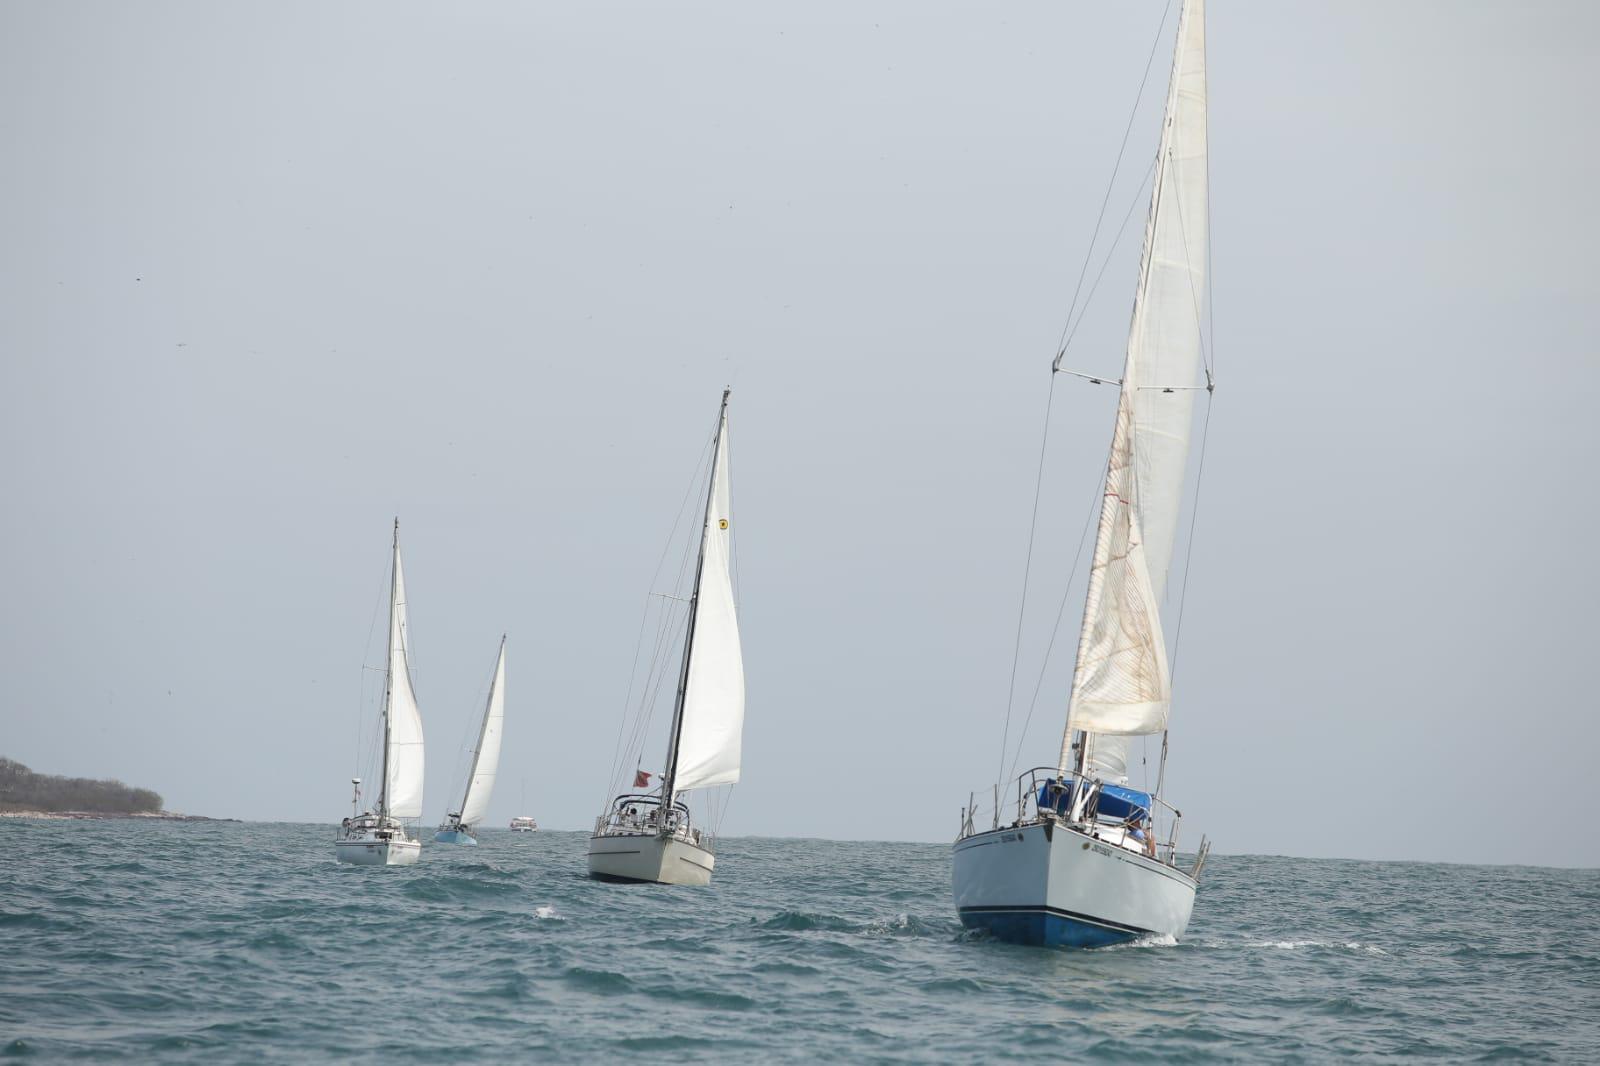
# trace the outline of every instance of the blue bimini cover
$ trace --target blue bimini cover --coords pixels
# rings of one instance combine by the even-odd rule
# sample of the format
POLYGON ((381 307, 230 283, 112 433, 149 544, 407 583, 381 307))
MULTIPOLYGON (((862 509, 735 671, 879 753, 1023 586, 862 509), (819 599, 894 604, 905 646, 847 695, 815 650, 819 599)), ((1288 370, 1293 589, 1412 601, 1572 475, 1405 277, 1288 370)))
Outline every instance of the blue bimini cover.
MULTIPOLYGON (((1097 809, 1100 816, 1115 819, 1141 821, 1148 821, 1151 805, 1150 794, 1124 786, 1105 784, 1101 786, 1097 809)), ((1037 798, 1037 804, 1040 809, 1051 810, 1066 814, 1072 802, 1075 783, 1050 781, 1041 786, 1037 798)))

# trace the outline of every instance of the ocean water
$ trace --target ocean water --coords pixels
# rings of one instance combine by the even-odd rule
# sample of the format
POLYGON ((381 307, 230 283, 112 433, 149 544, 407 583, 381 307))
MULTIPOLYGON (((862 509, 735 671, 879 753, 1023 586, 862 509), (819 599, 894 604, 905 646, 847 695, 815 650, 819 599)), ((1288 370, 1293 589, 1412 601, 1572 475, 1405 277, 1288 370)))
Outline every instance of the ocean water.
POLYGON ((721 841, 716 880, 708 889, 607 885, 585 878, 583 834, 486 830, 478 849, 426 844, 420 865, 380 870, 334 863, 331 827, 286 824, 0 821, 0 1056, 175 1062, 839 1061, 1304 1060, 1408 1054, 1443 1058, 1600 1061, 1600 872, 1213 855, 1184 941, 1077 952, 1013 946, 963 932, 951 909, 946 846, 747 838, 721 841))

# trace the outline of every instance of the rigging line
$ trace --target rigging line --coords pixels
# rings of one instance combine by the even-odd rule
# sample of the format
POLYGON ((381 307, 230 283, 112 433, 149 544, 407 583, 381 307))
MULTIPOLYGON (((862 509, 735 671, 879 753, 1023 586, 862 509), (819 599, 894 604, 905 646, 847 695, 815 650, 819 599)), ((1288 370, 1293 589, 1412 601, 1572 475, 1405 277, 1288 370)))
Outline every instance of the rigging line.
POLYGON ((1175 679, 1186 599, 1187 585, 1190 573, 1195 529, 1198 514, 1210 420, 1214 393, 1209 393, 1203 423, 1201 448, 1197 466, 1195 498, 1191 513, 1191 520, 1184 566, 1184 577, 1180 587, 1180 597, 1178 615, 1173 638, 1172 661, 1169 673, 1169 684, 1175 679))
POLYGON ((668 603, 659 615, 658 627, 653 648, 650 670, 645 680, 646 687, 640 694, 635 730, 630 746, 630 752, 637 746, 636 769, 642 766, 643 745, 653 716, 653 711, 673 659, 670 653, 673 643, 673 637, 678 627, 680 606, 668 603))
MULTIPOLYGON (((637 665, 642 647, 642 643, 650 605, 647 591, 645 609, 636 643, 635 655, 629 677, 629 686, 624 700, 622 721, 619 725, 618 742, 614 750, 611 778, 614 783, 620 772, 619 762, 625 763, 626 751, 620 748, 621 739, 629 718, 637 665)), ((699 470, 710 446, 708 442, 701 450, 677 513, 647 587, 652 588, 660 575, 661 569, 670 551, 679 526, 699 478, 699 470)), ((647 677, 645 687, 649 688, 647 677)))
POLYGON ((643 742, 653 715, 653 708, 657 699, 664 670, 657 674, 662 662, 662 653, 669 641, 670 634, 675 627, 672 612, 677 609, 669 603, 663 605, 658 620, 657 631, 652 643, 652 657, 639 696, 639 703, 632 717, 633 727, 620 763, 614 767, 612 782, 614 792, 620 789, 628 755, 635 756, 635 771, 642 768, 643 742))
POLYGON ((1047 397, 1028 539, 1011 670, 1006 711, 996 783, 1000 783, 1004 780, 1005 756, 1009 740, 1009 731, 1015 696, 1015 687, 1027 598, 1030 584, 1031 564, 1037 528, 1037 517, 1042 488, 1042 479, 1045 466, 1056 376, 1052 371, 1047 397))
MULTIPOLYGON (((674 597, 663 603, 654 640, 651 663, 641 691, 632 733, 626 753, 636 753, 636 769, 642 768, 642 754, 650 723, 671 664, 671 657, 664 657, 664 653, 670 651, 679 621, 678 613, 687 599, 674 597)), ((674 591, 681 591, 695 546, 693 542, 686 541, 673 587, 674 591)), ((621 787, 620 775, 622 771, 619 766, 614 784, 621 787)))
POLYGON ((1099 271, 1076 321, 1072 325, 1062 345, 1063 354, 1076 335, 1084 319, 1088 306, 1104 277, 1115 250, 1119 244, 1135 211, 1144 201, 1144 191, 1155 172, 1157 160, 1153 158, 1133 196, 1128 209, 1108 250, 1099 271))
MULTIPOLYGON (((366 714, 366 673, 369 668, 363 661, 360 698, 357 716, 357 735, 355 776, 360 776, 366 772, 362 756, 362 722, 366 714)), ((380 595, 374 604, 374 608, 369 624, 369 633, 364 644, 363 660, 369 654, 381 603, 385 599, 382 588, 387 582, 385 575, 387 564, 380 573, 380 595)))
MULTIPOLYGON (((1070 341, 1069 330, 1081 290, 1115 184, 1137 114, 1160 43, 1164 26, 1171 8, 1171 0, 1168 0, 1159 23, 1143 75, 1130 112, 1114 166, 1085 256, 1058 344, 1057 363, 1070 341)), ((1094 295, 1092 288, 1086 302, 1094 295)))
MULTIPOLYGON (((1015 773, 1048 668, 1066 606, 1069 601, 1077 569, 1080 563, 1090 527, 1094 525, 1103 496, 1104 475, 1095 479, 1083 529, 1080 534, 1080 539, 1063 593, 1028 711, 1011 765, 1011 772, 1015 773)), ((1112 445, 1107 447, 1105 466, 1109 466, 1112 445)))
POLYGON ((609 780, 614 782, 617 776, 619 763, 623 757, 622 738, 628 721, 639 659, 643 647, 644 633, 651 605, 650 594, 646 594, 644 603, 633 662, 630 668, 629 685, 624 704, 624 714, 620 717, 617 738, 614 744, 613 760, 609 780))

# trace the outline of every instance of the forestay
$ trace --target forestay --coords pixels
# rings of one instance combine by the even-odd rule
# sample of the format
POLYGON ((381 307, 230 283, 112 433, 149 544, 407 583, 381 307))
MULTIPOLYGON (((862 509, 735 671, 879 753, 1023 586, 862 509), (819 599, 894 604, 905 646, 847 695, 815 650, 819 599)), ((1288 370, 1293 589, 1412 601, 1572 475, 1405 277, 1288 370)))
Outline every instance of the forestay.
POLYGON ((476 825, 486 814, 495 779, 500 753, 504 705, 505 644, 502 640, 473 766, 459 818, 460 822, 467 825, 476 825))
POLYGON ((1159 733, 1167 727, 1171 687, 1159 616, 1175 541, 1191 432, 1194 388, 1201 381, 1203 309, 1206 305, 1208 237, 1204 0, 1188 0, 1182 12, 1145 235, 1115 433, 1081 634, 1061 765, 1069 766, 1072 733, 1083 729, 1090 735, 1086 770, 1109 781, 1126 776, 1126 736, 1159 733))
POLYGON ((726 408, 720 421, 703 537, 703 553, 693 627, 688 636, 690 651, 681 716, 673 789, 680 792, 695 788, 734 783, 739 780, 745 690, 741 649, 730 568, 731 531, 726 408))
POLYGON ((424 776, 424 750, 421 717, 410 678, 407 648, 407 618, 405 585, 399 548, 397 542, 394 549, 391 620, 389 637, 386 776, 383 807, 389 816, 400 819, 420 818, 422 811, 424 776))

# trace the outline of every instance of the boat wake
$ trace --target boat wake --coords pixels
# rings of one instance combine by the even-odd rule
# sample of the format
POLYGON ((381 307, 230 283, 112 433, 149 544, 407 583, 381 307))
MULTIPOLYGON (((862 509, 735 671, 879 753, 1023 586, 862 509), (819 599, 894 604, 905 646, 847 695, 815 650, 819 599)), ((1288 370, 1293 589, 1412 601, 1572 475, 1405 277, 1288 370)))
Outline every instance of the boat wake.
POLYGON ((1357 941, 1317 940, 1312 939, 1252 940, 1197 939, 1186 941, 1193 946, 1211 949, 1263 949, 1271 951, 1307 951, 1322 950, 1374 956, 1388 956, 1389 952, 1378 946, 1357 941))

